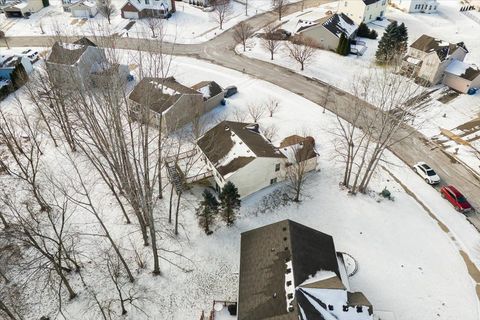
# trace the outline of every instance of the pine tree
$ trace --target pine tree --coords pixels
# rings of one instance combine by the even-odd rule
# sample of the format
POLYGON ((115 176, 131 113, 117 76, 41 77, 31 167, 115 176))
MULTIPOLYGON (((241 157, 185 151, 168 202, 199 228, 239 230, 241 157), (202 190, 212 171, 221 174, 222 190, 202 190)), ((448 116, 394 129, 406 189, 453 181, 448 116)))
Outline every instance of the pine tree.
POLYGON ((336 50, 337 53, 344 56, 348 55, 350 50, 350 46, 349 41, 346 36, 345 33, 342 33, 336 50))
POLYGON ((240 207, 241 202, 239 198, 240 198, 237 187, 231 182, 227 182, 223 188, 220 194, 221 206, 222 210, 221 214, 224 221, 226 222, 227 226, 231 226, 234 223, 237 211, 240 207))
POLYGON ((403 55, 407 52, 408 46, 408 30, 404 23, 402 23, 398 26, 397 31, 397 49, 398 53, 403 55))
POLYGON ((215 218, 218 213, 219 207, 219 203, 213 194, 209 190, 205 189, 203 193, 203 200, 201 201, 199 210, 197 212, 199 219, 199 224, 204 230, 207 235, 209 235, 213 232, 209 229, 214 223, 215 218))
POLYGON ((370 32, 371 32, 369 28, 366 24, 362 22, 359 26, 357 30, 357 35, 358 37, 362 37, 369 38, 370 32))
POLYGON ((378 63, 383 64, 391 62, 396 55, 398 47, 397 43, 399 38, 398 31, 398 25, 396 21, 392 21, 387 27, 380 41, 379 40, 378 48, 376 54, 376 59, 378 63))

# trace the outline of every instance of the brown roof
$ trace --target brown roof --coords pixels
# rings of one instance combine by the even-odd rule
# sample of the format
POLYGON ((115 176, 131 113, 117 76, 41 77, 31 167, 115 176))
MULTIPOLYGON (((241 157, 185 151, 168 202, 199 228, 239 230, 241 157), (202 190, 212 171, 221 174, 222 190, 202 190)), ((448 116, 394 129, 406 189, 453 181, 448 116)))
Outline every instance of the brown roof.
POLYGON ((308 301, 297 289, 292 304, 293 308, 292 312, 287 311, 285 284, 285 276, 288 272, 286 263, 291 261, 294 282, 292 285, 297 286, 321 270, 334 272, 339 279, 340 275, 336 253, 332 237, 321 232, 289 220, 285 220, 242 233, 241 238, 241 248, 238 303, 238 320, 281 319, 295 320, 302 319, 298 305, 312 317, 307 319, 324 319, 314 307, 310 306, 308 301))
POLYGON ((129 94, 129 99, 143 106, 147 106, 152 110, 158 113, 164 112, 166 110, 171 106, 184 94, 199 94, 198 92, 179 83, 172 77, 166 78, 156 78, 148 77, 142 79, 135 87, 133 91, 129 94), (170 89, 175 92, 166 93, 164 89, 170 89))
POLYGON ((223 90, 216 82, 212 81, 203 81, 196 84, 191 87, 192 89, 198 92, 200 92, 199 90, 208 86, 209 90, 209 98, 216 96, 221 93, 223 92, 223 90))
POLYGON ((51 63, 61 64, 68 65, 74 65, 80 58, 86 50, 87 50, 88 46, 80 44, 69 44, 65 43, 55 42, 52 47, 51 52, 49 56, 47 61, 51 63))
POLYGON ((441 62, 449 56, 458 48, 461 47, 466 50, 463 43, 454 44, 438 39, 432 37, 424 34, 420 37, 413 43, 412 43, 410 47, 425 52, 425 53, 436 52, 441 62))
POLYGON ((309 136, 303 137, 296 135, 291 136, 287 137, 280 143, 280 147, 287 151, 288 151, 287 147, 293 147, 291 146, 299 145, 298 147, 294 147, 293 151, 295 152, 295 157, 297 162, 299 162, 313 158, 318 155, 315 149, 315 141, 313 137, 309 136))
POLYGON ((228 121, 223 121, 205 133, 197 142, 199 147, 213 165, 216 166, 220 174, 224 175, 228 173, 233 172, 243 167, 252 161, 256 157, 285 158, 285 156, 266 139, 260 132, 257 124, 244 123, 228 121), (218 166, 218 162, 228 155, 230 151, 235 145, 232 139, 232 134, 236 135, 252 152, 251 156, 237 157, 230 162, 222 166, 218 166))

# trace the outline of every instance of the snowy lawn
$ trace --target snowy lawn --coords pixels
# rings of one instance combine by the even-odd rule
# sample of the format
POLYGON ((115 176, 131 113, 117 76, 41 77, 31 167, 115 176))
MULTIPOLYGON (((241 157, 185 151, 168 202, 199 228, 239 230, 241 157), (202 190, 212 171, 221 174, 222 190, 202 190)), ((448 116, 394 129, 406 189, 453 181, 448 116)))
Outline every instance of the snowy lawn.
MULTIPOLYGON (((388 166, 405 183, 448 225, 459 242, 455 244, 420 205, 411 197, 384 171, 380 171, 371 185, 372 194, 352 197, 338 187, 342 172, 334 158, 331 133, 336 118, 317 105, 299 96, 268 83, 251 78, 243 74, 204 62, 186 58, 175 58, 172 73, 180 82, 191 85, 202 80, 216 80, 221 86, 236 85, 240 92, 228 100, 227 105, 216 109, 204 117, 210 127, 223 118, 234 120, 240 117, 250 120, 246 112, 248 103, 264 101, 274 96, 280 101, 280 109, 272 118, 265 116, 258 122, 264 128, 274 125, 278 130, 273 142, 278 143, 285 136, 296 133, 307 133, 315 138, 320 157, 319 162, 320 171, 311 174, 303 202, 264 212, 259 210, 262 197, 270 193, 274 188, 266 189, 244 200, 239 218, 233 227, 228 228, 219 222, 212 236, 206 236, 198 226, 194 212, 204 188, 197 186, 186 194, 180 213, 180 235, 174 238, 171 233, 172 227, 165 222, 169 200, 159 201, 156 211, 158 221, 167 228, 160 241, 160 247, 180 253, 182 257, 169 253, 161 253, 184 268, 188 273, 162 260, 160 277, 152 277, 149 264, 146 271, 139 268, 137 288, 149 298, 143 302, 146 315, 134 309, 128 312, 126 319, 144 319, 147 315, 154 319, 194 319, 199 317, 202 309, 209 310, 213 300, 236 300, 239 260, 240 233, 270 223, 285 219, 291 219, 334 236, 337 251, 344 251, 352 255, 359 262, 359 271, 350 281, 353 290, 363 291, 374 305, 374 310, 394 314, 396 320, 420 319, 424 320, 445 319, 478 320, 479 310, 474 284, 458 251, 459 244, 480 267, 479 245, 480 235, 444 200, 402 163, 388 166), (394 201, 380 199, 377 195, 386 186, 392 193, 394 201)), ((101 184, 94 184, 96 200, 103 210, 106 221, 125 251, 130 264, 134 266, 133 244, 150 261, 149 248, 142 248, 139 234, 134 225, 127 226, 123 223, 113 198, 101 184)), ((85 294, 66 305, 68 319, 93 319, 85 294)), ((43 158, 45 164, 57 173, 72 172, 58 149, 50 148, 43 158)), ((73 219, 79 231, 91 233, 93 223, 90 217, 79 209, 73 219)), ((100 240, 96 237, 87 241, 79 239, 83 251, 94 251, 100 240)), ((102 280, 96 272, 85 272, 88 283, 95 283, 101 289, 102 280)), ((14 107, 12 97, 0 104, 2 108, 14 107)), ((35 306, 39 312, 49 310, 47 304, 35 306)), ((84 263, 95 264, 95 259, 91 258, 84 263)), ((8 178, 2 177, 3 183, 8 183, 8 178)))

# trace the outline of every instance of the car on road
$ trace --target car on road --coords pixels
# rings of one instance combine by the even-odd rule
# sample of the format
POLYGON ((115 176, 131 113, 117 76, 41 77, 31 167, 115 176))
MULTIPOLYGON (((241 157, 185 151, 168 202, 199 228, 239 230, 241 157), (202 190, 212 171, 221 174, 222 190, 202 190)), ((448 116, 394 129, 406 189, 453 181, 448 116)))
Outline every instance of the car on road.
POLYGON ((434 185, 432 184, 437 184, 440 182, 440 178, 437 174, 429 165, 424 162, 418 162, 413 166, 413 170, 419 175, 429 184, 434 185))
POLYGON ((228 98, 232 96, 238 92, 238 90, 236 86, 229 86, 225 88, 225 98, 228 98))
POLYGON ((443 186, 440 190, 441 194, 442 197, 446 199, 454 206, 457 211, 464 213, 474 210, 470 204, 466 199, 454 186, 450 185, 447 186, 443 186))

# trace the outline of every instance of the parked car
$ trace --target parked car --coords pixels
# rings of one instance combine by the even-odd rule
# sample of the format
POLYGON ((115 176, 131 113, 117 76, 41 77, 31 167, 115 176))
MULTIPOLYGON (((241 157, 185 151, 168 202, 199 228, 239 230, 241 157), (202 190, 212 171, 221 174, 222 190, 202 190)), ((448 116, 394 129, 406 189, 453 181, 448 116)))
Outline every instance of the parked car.
POLYGON ((470 204, 462 194, 453 186, 449 185, 450 186, 444 186, 440 189, 441 195, 442 197, 447 199, 455 208, 458 211, 464 213, 474 210, 470 204))
POLYGON ((428 165, 424 162, 418 162, 413 166, 413 170, 418 174, 429 184, 434 185, 432 184, 437 184, 440 182, 440 178, 434 170, 428 165))
POLYGON ((24 56, 26 57, 31 61, 29 62, 34 63, 39 60, 39 55, 37 51, 34 51, 30 49, 28 49, 22 52, 23 57, 24 56))
POLYGON ((232 96, 238 92, 238 90, 236 86, 229 86, 225 88, 225 98, 231 97, 232 96))

